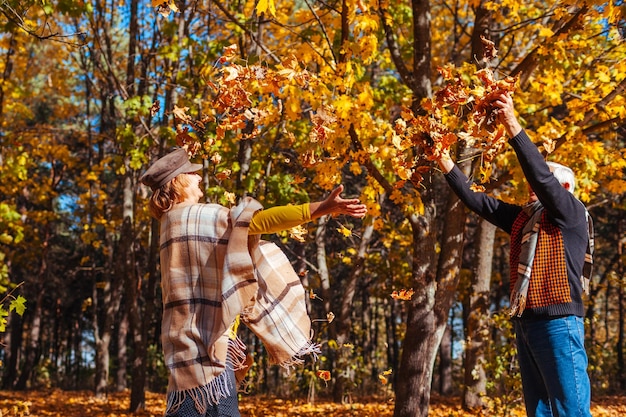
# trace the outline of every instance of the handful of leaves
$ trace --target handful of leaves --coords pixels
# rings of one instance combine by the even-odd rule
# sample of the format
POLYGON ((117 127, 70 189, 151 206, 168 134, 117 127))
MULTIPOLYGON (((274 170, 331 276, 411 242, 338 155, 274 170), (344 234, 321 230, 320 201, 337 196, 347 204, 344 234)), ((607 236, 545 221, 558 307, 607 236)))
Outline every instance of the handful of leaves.
MULTIPOLYGON (((500 94, 514 92, 517 81, 516 77, 506 77, 498 81, 490 68, 476 69, 475 65, 465 64, 458 68, 450 64, 437 69, 444 82, 442 88, 435 93, 433 97, 422 102, 422 107, 428 114, 416 116, 410 108, 405 107, 395 125, 395 133, 410 140, 413 145, 420 148, 428 160, 435 160, 444 152, 448 152, 451 145, 462 139, 467 146, 475 148, 481 155, 483 164, 489 163, 501 150, 507 140, 504 128, 497 123, 497 110, 492 104, 500 94)), ((484 61, 495 58, 496 52, 489 40, 482 40, 488 46, 484 61)))

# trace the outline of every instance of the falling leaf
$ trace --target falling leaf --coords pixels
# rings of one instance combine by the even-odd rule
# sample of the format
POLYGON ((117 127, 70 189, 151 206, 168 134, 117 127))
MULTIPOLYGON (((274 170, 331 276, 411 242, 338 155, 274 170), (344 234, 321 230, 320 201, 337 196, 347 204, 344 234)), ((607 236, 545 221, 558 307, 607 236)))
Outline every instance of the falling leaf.
POLYGON ((225 82, 236 80, 239 75, 239 69, 233 66, 226 66, 222 68, 222 72, 223 72, 225 76, 224 79, 225 82))
POLYGON ((310 290, 309 294, 309 298, 312 299, 317 299, 321 301, 323 301, 323 299, 316 294, 313 290, 310 290))
POLYGON ((218 153, 216 153, 211 156, 211 162, 216 165, 217 165, 221 162, 222 158, 222 156, 218 153))
POLYGON ((335 317, 334 313, 330 312, 327 314, 327 318, 329 325, 333 321, 335 317))
POLYGON ((150 111, 151 116, 154 117, 160 110, 160 102, 161 101, 157 100, 152 104, 150 111))
POLYGON ((224 192, 224 195, 227 201, 232 205, 234 205, 236 202, 236 197, 235 193, 228 192, 224 192))
POLYGON ((399 291, 393 291, 391 295, 393 299, 403 300, 407 301, 411 299, 414 293, 413 289, 403 289, 398 292, 399 291))
POLYGON ((175 105, 173 110, 172 112, 177 119, 179 119, 184 122, 188 123, 191 119, 191 117, 186 113, 189 109, 189 107, 179 107, 175 105))
POLYGON ((301 225, 294 227, 289 230, 289 237, 299 242, 304 242, 306 241, 306 237, 308 234, 307 230, 304 226, 301 225))
POLYGON ((220 172, 215 175, 218 180, 224 180, 230 178, 230 176, 232 172, 230 169, 224 169, 224 170, 220 172))
POLYGON ((486 61, 490 61, 496 57, 498 52, 496 48, 495 47, 495 43, 481 35, 480 38, 482 44, 484 49, 483 59, 486 61))
POLYGON ((475 192, 485 192, 486 188, 484 186, 474 183, 473 182, 470 186, 470 189, 475 192))
POLYGON ((326 382, 327 382, 331 379, 331 375, 330 371, 326 370, 318 370, 316 374, 317 374, 318 377, 326 382))
POLYGON ((543 146, 546 153, 549 154, 550 154, 555 150, 556 146, 556 141, 552 140, 553 139, 546 138, 543 142, 543 146))
POLYGON ((336 229, 337 231, 345 237, 349 237, 352 235, 352 231, 344 226, 340 226, 342 227, 336 229))

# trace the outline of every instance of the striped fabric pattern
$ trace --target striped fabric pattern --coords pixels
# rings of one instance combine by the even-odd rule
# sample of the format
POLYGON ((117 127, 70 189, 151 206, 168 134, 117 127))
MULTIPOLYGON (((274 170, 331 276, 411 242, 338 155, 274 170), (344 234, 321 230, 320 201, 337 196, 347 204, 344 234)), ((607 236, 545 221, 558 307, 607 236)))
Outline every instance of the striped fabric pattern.
POLYGON ((317 352, 319 348, 311 342, 311 326, 304 299, 304 290, 288 259, 277 246, 266 242, 259 242, 258 236, 248 236, 248 227, 254 213, 263 207, 255 200, 247 197, 239 206, 229 209, 219 205, 197 204, 176 207, 161 218, 161 270, 164 308, 162 326, 162 341, 166 364, 170 370, 167 413, 173 412, 191 395, 199 412, 229 395, 226 367, 237 370, 245 361, 245 346, 237 340, 228 339, 229 328, 238 315, 261 340, 275 362, 285 366, 301 363, 301 354, 317 352))

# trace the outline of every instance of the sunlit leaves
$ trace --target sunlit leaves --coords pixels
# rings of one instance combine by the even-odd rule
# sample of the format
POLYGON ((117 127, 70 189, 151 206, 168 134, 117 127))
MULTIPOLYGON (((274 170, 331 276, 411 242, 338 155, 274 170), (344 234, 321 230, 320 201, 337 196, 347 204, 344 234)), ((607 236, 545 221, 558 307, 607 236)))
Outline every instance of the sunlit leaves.
POLYGON ((18 315, 22 316, 26 309, 26 300, 23 296, 19 295, 14 295, 14 293, 18 287, 15 287, 0 299, 0 333, 5 332, 7 322, 7 318, 11 312, 15 311, 18 315))
MULTIPOLYGON (((88 413, 93 417, 107 417, 126 414, 129 406, 129 392, 113 392, 103 400, 96 399, 89 391, 68 391, 54 390, 47 392, 30 390, 11 392, 11 395, 2 395, 0 402, 0 411, 5 415, 19 416, 33 415, 34 410, 42 414, 61 414, 68 417, 79 417, 88 413)), ((348 404, 339 403, 318 399, 313 403, 297 400, 290 400, 241 394, 239 405, 242 415, 258 417, 271 415, 289 417, 310 417, 324 415, 335 417, 351 417, 355 415, 363 417, 389 417, 393 415, 394 403, 384 398, 371 398, 366 402, 360 402, 355 398, 348 404)), ((459 404, 460 398, 435 396, 431 402, 429 409, 429 416, 438 417, 474 417, 475 413, 462 411, 459 404)), ((593 402, 591 410, 594 415, 624 415, 626 408, 621 397, 604 397, 593 402)), ((146 410, 136 413, 140 417, 161 415, 165 407, 165 397, 162 393, 146 392, 146 410)), ((509 404, 508 416, 521 416, 525 415, 521 405, 509 404)))
POLYGON ((352 230, 349 229, 342 225, 339 229, 338 227, 337 230, 342 236, 347 238, 348 237, 352 236, 352 230))
POLYGON ((399 291, 395 290, 391 293, 391 298, 398 300, 408 301, 411 300, 411 299, 414 294, 414 290, 412 289, 403 289, 399 291))
POLYGON ((388 377, 392 374, 392 370, 390 369, 388 370, 387 370, 378 375, 378 377, 380 381, 383 385, 387 384, 389 381, 388 377))
MULTIPOLYGON (((477 148, 481 153, 483 160, 483 175, 486 181, 489 177, 489 162, 501 151, 507 140, 502 127, 497 125, 496 114, 492 103, 500 94, 514 92, 516 80, 512 78, 497 80, 489 69, 474 70, 468 65, 458 68, 448 65, 438 69, 445 82, 444 86, 436 92, 434 97, 423 104, 430 112, 425 116, 414 116, 408 108, 402 112, 403 120, 396 121, 395 132, 402 137, 409 139, 416 146, 422 147, 430 158, 436 158, 444 152, 449 152, 450 147, 461 137, 468 146, 477 148)), ((490 52, 492 56, 496 53, 490 52)))
POLYGON ((267 12, 272 15, 276 15, 276 9, 275 5, 274 0, 260 0, 257 4, 256 9, 257 13, 261 14, 267 12))

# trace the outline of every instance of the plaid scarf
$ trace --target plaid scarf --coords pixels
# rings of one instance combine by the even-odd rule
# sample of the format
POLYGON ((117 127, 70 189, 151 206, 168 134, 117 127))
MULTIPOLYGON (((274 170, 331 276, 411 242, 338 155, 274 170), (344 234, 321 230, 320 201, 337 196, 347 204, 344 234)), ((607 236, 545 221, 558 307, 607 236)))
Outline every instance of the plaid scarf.
POLYGON ((161 268, 164 304, 162 337, 165 361, 170 371, 168 390, 167 413, 175 412, 188 395, 192 397, 199 413, 204 414, 207 408, 230 394, 231 382, 225 367, 237 370, 246 365, 245 345, 235 337, 229 337, 229 330, 239 314, 244 323, 262 340, 272 362, 286 367, 303 362, 302 355, 319 353, 319 346, 311 342, 311 324, 306 308, 304 290, 288 259, 280 249, 272 243, 260 241, 258 236, 248 236, 248 227, 254 213, 262 208, 259 202, 247 197, 241 204, 230 210, 222 206, 209 204, 196 204, 176 207, 161 218, 161 268))
POLYGON ((587 210, 585 210, 586 218, 588 229, 588 240, 584 263, 583 270, 581 278, 581 284, 585 295, 589 294, 591 274, 592 274, 593 262, 593 255, 595 243, 593 221, 590 215, 587 210))
MULTIPOLYGON (((522 230, 521 248, 517 272, 518 276, 510 296, 510 317, 521 317, 525 309, 526 305, 532 272, 532 268, 537 247, 540 226, 540 222, 545 208, 537 201, 523 206, 523 210, 529 218, 522 230)), ((589 285, 593 263, 594 237, 593 222, 588 212, 586 210, 586 217, 588 229, 588 239, 581 280, 582 289, 586 295, 589 291, 589 285)))

